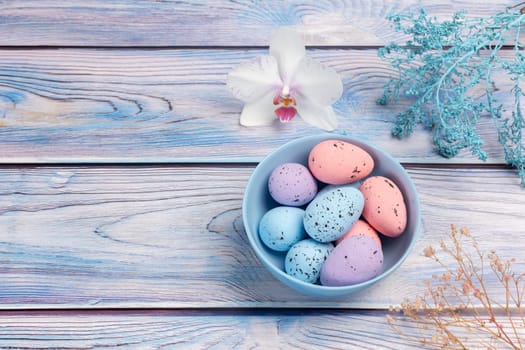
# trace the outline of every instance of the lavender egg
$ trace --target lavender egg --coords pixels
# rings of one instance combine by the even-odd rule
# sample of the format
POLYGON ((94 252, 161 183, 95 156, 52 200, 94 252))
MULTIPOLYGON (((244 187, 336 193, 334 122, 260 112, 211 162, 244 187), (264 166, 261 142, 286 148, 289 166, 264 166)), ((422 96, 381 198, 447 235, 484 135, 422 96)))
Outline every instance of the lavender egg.
POLYGON ((273 170, 269 178, 268 184, 269 192, 273 199, 279 204, 287 206, 296 206, 296 207, 304 205, 311 201, 317 193, 317 183, 307 167, 298 163, 286 163, 279 166, 273 170))
POLYGON ((383 253, 380 245, 371 237, 360 235, 356 235, 345 239, 333 249, 323 265, 320 276, 321 284, 327 286, 342 286, 351 285, 367 281, 378 275, 381 272, 383 263, 383 253))

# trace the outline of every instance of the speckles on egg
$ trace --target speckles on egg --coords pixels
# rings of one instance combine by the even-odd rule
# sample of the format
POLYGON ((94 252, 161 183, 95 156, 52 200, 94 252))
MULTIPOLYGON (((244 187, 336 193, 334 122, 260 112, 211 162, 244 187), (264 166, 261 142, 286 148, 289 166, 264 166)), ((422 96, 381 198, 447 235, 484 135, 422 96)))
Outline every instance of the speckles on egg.
POLYGON ((406 227, 407 221, 407 211, 405 202, 402 193, 396 184, 390 179, 383 176, 374 176, 365 180, 359 188, 363 194, 365 201, 363 212, 363 216, 371 226, 384 235, 391 237, 396 237, 402 234, 406 227))
POLYGON ((286 163, 279 166, 273 170, 269 178, 268 184, 269 192, 273 199, 281 205, 292 206, 301 206, 306 204, 312 200, 317 193, 317 183, 307 167, 299 163, 286 163))
POLYGON ((381 272, 383 264, 383 253, 381 247, 373 238, 362 235, 355 235, 345 239, 334 248, 323 265, 320 276, 321 284, 328 286, 344 286, 364 282, 373 278, 381 272))
POLYGON ((285 269, 286 273, 305 282, 314 283, 318 280, 323 265, 333 248, 332 243, 321 243, 311 239, 305 239, 292 246, 285 258, 285 269))
POLYGON ((304 227, 309 236, 320 242, 329 242, 334 241, 346 233, 359 218, 363 209, 364 200, 362 195, 357 189, 347 186, 336 188, 326 191, 319 195, 306 207, 304 219, 304 227))
POLYGON ((308 162, 309 167, 314 177, 323 182, 328 184, 339 185, 351 183, 361 180, 370 174, 374 167, 374 161, 370 154, 361 148, 348 142, 337 140, 326 140, 316 145, 310 152, 308 162))
POLYGON ((262 218, 259 224, 259 235, 263 243, 270 249, 278 251, 287 251, 294 244, 306 237, 306 235, 303 224, 304 210, 294 207, 279 206, 269 210, 262 218))
POLYGON ((336 241, 335 244, 337 245, 341 243, 341 241, 349 237, 357 235, 361 235, 371 237, 381 248, 382 243, 378 234, 366 221, 362 220, 358 220, 351 228, 351 229, 336 241))

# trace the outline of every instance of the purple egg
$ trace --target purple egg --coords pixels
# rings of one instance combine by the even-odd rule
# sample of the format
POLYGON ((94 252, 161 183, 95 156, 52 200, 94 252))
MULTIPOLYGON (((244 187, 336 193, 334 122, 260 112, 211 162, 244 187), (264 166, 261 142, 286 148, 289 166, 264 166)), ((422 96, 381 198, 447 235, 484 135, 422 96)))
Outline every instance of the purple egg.
POLYGON ((269 178, 268 184, 269 192, 273 199, 279 204, 289 206, 301 206, 306 204, 313 199, 317 192, 317 185, 316 181, 308 169, 304 165, 297 163, 285 163, 273 170, 269 178))
POLYGON ((349 237, 344 240, 334 248, 324 263, 320 275, 321 284, 328 286, 342 286, 351 285, 367 281, 378 275, 381 272, 383 263, 383 253, 381 248, 375 240, 367 236, 358 235, 349 237))

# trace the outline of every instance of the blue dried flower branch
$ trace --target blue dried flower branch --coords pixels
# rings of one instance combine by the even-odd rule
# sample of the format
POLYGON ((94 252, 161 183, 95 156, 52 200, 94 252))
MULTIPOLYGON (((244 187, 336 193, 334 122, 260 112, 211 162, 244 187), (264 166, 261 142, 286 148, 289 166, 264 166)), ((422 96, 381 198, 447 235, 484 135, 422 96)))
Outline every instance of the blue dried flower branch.
POLYGON ((524 46, 520 41, 521 28, 525 21, 525 8, 517 12, 509 7, 506 11, 484 18, 467 18, 465 12, 458 12, 449 20, 440 22, 422 10, 417 13, 393 14, 388 17, 396 31, 406 34, 411 38, 402 45, 393 42, 379 50, 379 56, 389 62, 399 75, 385 83, 383 95, 377 100, 380 105, 397 101, 401 98, 408 98, 413 102, 408 109, 398 115, 392 132, 394 136, 401 138, 411 134, 418 123, 433 132, 433 141, 439 153, 446 157, 453 157, 461 150, 467 148, 482 161, 488 157, 482 149, 483 141, 476 129, 480 117, 487 113, 492 117, 496 127, 499 142, 503 146, 506 162, 517 168, 523 186, 525 186, 525 150, 523 136, 525 122, 521 104, 521 100, 525 93, 522 85, 525 79, 525 63, 524 46), (508 77, 512 83, 514 102, 510 115, 503 115, 503 106, 495 97, 496 87, 492 77, 495 73, 508 77), (509 45, 513 47, 511 58, 500 57, 500 49, 509 45), (484 93, 480 98, 480 86, 484 93))

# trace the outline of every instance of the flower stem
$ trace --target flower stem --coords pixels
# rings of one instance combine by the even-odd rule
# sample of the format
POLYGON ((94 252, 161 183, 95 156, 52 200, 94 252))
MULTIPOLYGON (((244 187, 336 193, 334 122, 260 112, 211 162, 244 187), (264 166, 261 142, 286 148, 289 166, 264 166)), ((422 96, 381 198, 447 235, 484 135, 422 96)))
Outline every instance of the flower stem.
MULTIPOLYGON (((439 116, 444 127, 447 128, 448 126, 442 118, 441 115, 441 110, 442 110, 440 98, 440 92, 443 85, 445 79, 464 61, 468 59, 475 53, 487 46, 490 45, 490 42, 484 41, 477 46, 473 49, 462 56, 453 63, 445 72, 440 78, 436 84, 435 101, 436 107, 439 112, 439 116)), ((525 16, 525 14, 521 14, 521 15, 507 25, 508 26, 503 27, 500 33, 499 32, 496 40, 502 42, 503 35, 510 29, 517 25, 518 25, 518 29, 525 16)))

